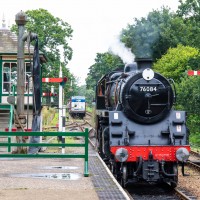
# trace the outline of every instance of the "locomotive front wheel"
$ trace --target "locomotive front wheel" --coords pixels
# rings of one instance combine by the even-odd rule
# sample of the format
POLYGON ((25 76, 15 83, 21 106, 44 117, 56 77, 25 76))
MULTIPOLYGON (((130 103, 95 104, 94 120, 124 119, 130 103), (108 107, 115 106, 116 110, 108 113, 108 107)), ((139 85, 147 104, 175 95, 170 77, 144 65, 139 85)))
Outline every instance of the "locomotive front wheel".
POLYGON ((114 163, 110 163, 110 170, 113 175, 115 174, 115 172, 114 163))
POLYGON ((123 167, 122 165, 122 173, 120 183, 121 181, 121 185, 124 189, 126 187, 127 179, 128 178, 127 167, 125 164, 123 167))
POLYGON ((175 176, 174 176, 172 181, 171 182, 171 187, 173 188, 177 187, 178 181, 178 169, 177 164, 173 164, 173 173, 177 175, 175 176))

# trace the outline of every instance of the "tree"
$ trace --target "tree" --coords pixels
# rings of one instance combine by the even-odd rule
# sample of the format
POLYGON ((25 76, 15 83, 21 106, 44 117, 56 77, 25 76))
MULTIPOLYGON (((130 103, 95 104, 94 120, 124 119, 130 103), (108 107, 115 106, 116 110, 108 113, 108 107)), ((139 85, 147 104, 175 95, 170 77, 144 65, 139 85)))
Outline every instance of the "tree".
POLYGON ((179 45, 178 44, 177 48, 170 48, 164 56, 154 64, 153 69, 159 72, 163 75, 168 78, 173 78, 175 81, 177 98, 176 107, 177 110, 184 110, 188 112, 188 118, 187 123, 190 130, 191 134, 190 138, 193 143, 197 143, 197 139, 200 145, 200 139, 198 135, 200 132, 200 104, 199 106, 200 98, 200 77, 188 77, 186 73, 188 69, 195 70, 200 69, 200 57, 199 50, 195 48, 187 46, 179 45))
POLYGON ((200 130, 200 86, 199 88, 200 82, 200 77, 196 76, 194 77, 185 77, 177 86, 177 94, 178 92, 177 104, 180 109, 186 110, 188 114, 188 118, 187 123, 190 130, 191 135, 190 138, 191 143, 200 145, 200 136, 199 138, 200 130))
MULTIPOLYGON (((41 8, 37 10, 29 10, 25 12, 27 15, 28 21, 25 26, 27 30, 27 32, 32 32, 37 33, 37 34, 39 38, 39 48, 47 57, 49 62, 49 66, 53 66, 51 62, 58 60, 60 61, 61 53, 61 49, 63 49, 63 56, 65 66, 71 58, 72 56, 72 50, 70 46, 68 44, 68 40, 72 38, 72 33, 73 31, 68 23, 57 17, 55 17, 46 10, 41 8)), ((16 32, 17 28, 15 24, 14 26, 12 26, 11 30, 16 32)))
POLYGON ((95 91, 91 89, 87 89, 89 90, 86 90, 86 96, 85 94, 86 98, 86 101, 89 107, 92 107, 92 104, 95 98, 95 91))
POLYGON ((187 46, 179 45, 178 44, 177 48, 170 48, 165 55, 161 56, 163 57, 157 61, 153 66, 154 69, 166 77, 174 79, 175 82, 179 82, 181 81, 181 77, 184 77, 186 70, 191 69, 195 70, 196 69, 199 67, 199 63, 197 66, 195 61, 198 60, 199 60, 200 57, 199 50, 195 48, 187 46))
POLYGON ((178 16, 183 18, 186 25, 189 25, 191 30, 189 35, 187 36, 189 41, 188 45, 200 48, 200 4, 199 0, 188 0, 182 1, 184 0, 179 0, 180 4, 177 11, 178 16))
MULTIPOLYGON (((62 19, 55 17, 46 10, 44 9, 40 9, 36 10, 29 10, 25 12, 27 15, 28 21, 25 26, 27 32, 33 32, 37 34, 39 39, 39 47, 40 51, 44 53, 47 58, 48 62, 44 68, 43 66, 43 74, 44 76, 53 74, 57 76, 58 77, 60 64, 65 67, 72 56, 72 50, 71 48, 68 44, 68 39, 69 41, 72 37, 72 33, 73 31, 68 23, 63 21, 62 19), (61 50, 63 50, 63 54, 62 56, 64 61, 62 63, 61 60, 61 50)), ((12 31, 17 32, 17 26, 13 25, 11 29, 12 31)), ((64 68, 63 70, 66 72, 64 68)))
MULTIPOLYGON (((43 77, 58 77, 59 73, 60 65, 62 66, 63 76, 67 76, 69 80, 66 85, 64 89, 68 91, 70 84, 70 80, 73 79, 73 76, 67 68, 67 62, 71 59, 72 55, 72 49, 68 44, 68 40, 72 39, 72 33, 73 31, 68 23, 57 17, 55 17, 46 10, 44 9, 39 9, 37 10, 29 10, 25 12, 27 16, 28 20, 25 26, 27 32, 33 32, 37 34, 39 39, 39 47, 40 51, 44 53, 47 58, 48 62, 42 67, 42 71, 43 77), (61 50, 63 51, 63 55, 61 55, 61 50), (62 56, 63 62, 60 61, 62 56)), ((17 32, 17 26, 13 25, 11 29, 12 31, 17 32)), ((55 86, 56 93, 58 91, 58 84, 51 84, 55 86)), ((44 84, 44 89, 46 86, 44 84)))
POLYGON ((87 89, 90 89, 95 90, 95 85, 96 87, 97 82, 102 76, 111 71, 115 69, 121 67, 119 66, 124 66, 124 65, 120 57, 112 54, 108 52, 104 53, 97 53, 95 60, 95 65, 94 63, 91 67, 90 65, 88 76, 86 79, 86 83, 87 89))
POLYGON ((178 15, 185 18, 186 19, 190 19, 188 20, 199 22, 200 18, 200 4, 199 0, 188 0, 182 1, 184 0, 179 0, 180 4, 178 8, 178 12, 177 10, 178 15))
POLYGON ((122 30, 121 36, 121 40, 127 47, 131 48, 132 52, 134 53, 136 57, 142 58, 147 57, 153 58, 155 60, 161 58, 163 54, 165 54, 170 47, 175 47, 179 44, 187 45, 190 41, 188 39, 188 35, 192 33, 190 32, 191 28, 190 24, 185 24, 183 18, 179 17, 168 8, 162 6, 161 10, 154 10, 148 14, 146 18, 137 19, 135 17, 134 22, 131 26, 130 23, 127 28, 122 30))
POLYGON ((86 100, 87 106, 91 107, 94 99, 95 97, 95 93, 93 89, 86 89, 86 85, 83 85, 78 87, 78 91, 77 91, 76 95, 81 96, 85 96, 86 100))

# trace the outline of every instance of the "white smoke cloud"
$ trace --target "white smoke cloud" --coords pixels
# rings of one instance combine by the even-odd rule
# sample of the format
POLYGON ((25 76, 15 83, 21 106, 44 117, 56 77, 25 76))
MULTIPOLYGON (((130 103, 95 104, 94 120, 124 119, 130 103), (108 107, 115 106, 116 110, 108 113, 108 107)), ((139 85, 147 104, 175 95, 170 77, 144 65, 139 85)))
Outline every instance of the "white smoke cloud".
POLYGON ((135 55, 130 51, 132 50, 128 48, 120 41, 119 36, 116 36, 111 43, 109 48, 109 52, 114 53, 112 54, 117 55, 123 60, 124 64, 133 63, 134 61, 135 55))

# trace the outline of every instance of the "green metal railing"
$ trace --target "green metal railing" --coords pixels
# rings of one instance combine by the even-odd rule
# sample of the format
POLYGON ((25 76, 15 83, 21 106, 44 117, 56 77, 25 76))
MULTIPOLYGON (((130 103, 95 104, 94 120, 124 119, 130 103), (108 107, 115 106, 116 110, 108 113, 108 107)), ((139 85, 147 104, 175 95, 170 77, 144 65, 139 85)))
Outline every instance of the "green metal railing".
MULTIPOLYGON (((9 116, 10 114, 9 119, 9 124, 8 131, 11 132, 12 130, 14 115, 14 105, 10 105, 10 111, 9 116)), ((14 98, 15 95, 15 85, 12 85, 12 94, 14 98)), ((11 138, 12 137, 8 136, 8 143, 11 143, 11 138)), ((9 144, 8 148, 8 152, 11 152, 11 147, 9 144)))
MULTIPOLYGON (((9 116, 10 114, 9 119, 9 124, 8 131, 11 132, 12 130, 13 121, 14 113, 13 115, 14 112, 13 105, 10 105, 10 112, 9 116)), ((10 145, 11 141, 11 137, 12 136, 8 135, 8 142, 10 145)), ((8 145, 8 152, 11 152, 11 147, 12 146, 8 145)))
POLYGON ((51 146, 58 147, 63 147, 61 148, 68 147, 84 147, 85 153, 83 154, 45 154, 41 153, 37 154, 0 154, 0 157, 13 158, 20 158, 18 157, 25 158, 84 158, 84 176, 87 177, 89 176, 88 169, 88 129, 85 129, 85 132, 0 132, 0 136, 49 136, 65 136, 69 137, 69 136, 73 137, 82 136, 80 137, 85 137, 84 143, 79 144, 77 143, 28 143, 6 143, 4 142, 0 143, 0 146, 9 146, 7 147, 15 146, 24 146, 31 147, 29 146, 49 147, 53 147, 51 146))
MULTIPOLYGON (((0 110, 9 110, 9 118, 8 131, 10 132, 12 129, 12 123, 14 115, 13 114, 14 110, 13 109, 13 105, 7 104, 1 104, 0 106, 0 110)), ((10 135, 7 135, 8 139, 8 143, 12 142, 11 141, 11 139, 10 135)), ((11 150, 10 146, 8 146, 8 152, 12 151, 11 150)))

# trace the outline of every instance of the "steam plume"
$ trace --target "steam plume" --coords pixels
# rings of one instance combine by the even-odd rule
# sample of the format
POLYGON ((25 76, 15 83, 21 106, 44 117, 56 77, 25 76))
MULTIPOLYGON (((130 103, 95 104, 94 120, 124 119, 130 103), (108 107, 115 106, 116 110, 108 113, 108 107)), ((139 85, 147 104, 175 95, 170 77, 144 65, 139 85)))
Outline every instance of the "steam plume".
POLYGON ((130 51, 132 50, 128 48, 120 41, 119 36, 116 36, 111 43, 110 47, 109 48, 109 52, 113 53, 113 54, 117 55, 123 60, 124 64, 133 63, 134 61, 135 55, 130 51))

